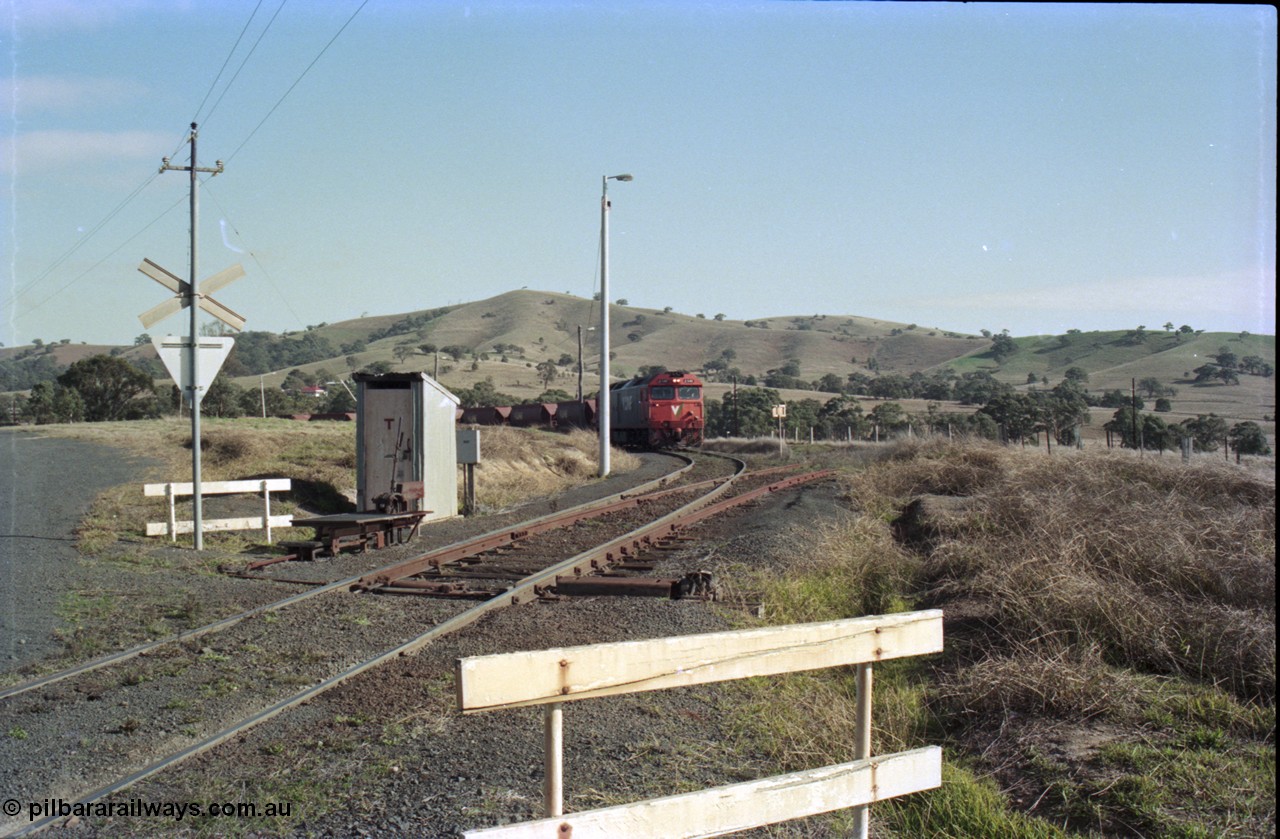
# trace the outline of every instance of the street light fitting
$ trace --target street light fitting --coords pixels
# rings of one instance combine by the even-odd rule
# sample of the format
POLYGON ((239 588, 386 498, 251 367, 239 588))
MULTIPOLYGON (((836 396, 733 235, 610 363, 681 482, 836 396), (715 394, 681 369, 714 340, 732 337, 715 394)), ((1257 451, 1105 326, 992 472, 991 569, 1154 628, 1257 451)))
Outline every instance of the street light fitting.
POLYGON ((608 176, 608 179, 612 179, 624 182, 629 182, 633 180, 633 175, 629 174, 620 174, 613 176, 608 176))

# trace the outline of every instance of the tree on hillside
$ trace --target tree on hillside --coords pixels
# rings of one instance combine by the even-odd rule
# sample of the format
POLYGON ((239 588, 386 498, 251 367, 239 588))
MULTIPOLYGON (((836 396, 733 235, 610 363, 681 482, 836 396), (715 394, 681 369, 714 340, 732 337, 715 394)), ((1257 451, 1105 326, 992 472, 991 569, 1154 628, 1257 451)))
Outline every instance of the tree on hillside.
POLYGON ((1064 374, 1064 379, 1082 384, 1088 383, 1089 378, 1089 374, 1084 368, 1077 366, 1068 367, 1064 374))
POLYGON ((992 337, 991 354, 997 362, 1002 363, 1008 358, 1017 352, 1018 347, 1014 339, 1007 334, 1003 333, 992 337))
POLYGON ((119 358, 106 355, 96 355, 73 363, 57 380, 61 386, 78 394, 84 405, 84 419, 90 422, 120 420, 145 413, 146 409, 131 404, 135 397, 154 393, 152 377, 119 358))
POLYGON ((559 370, 554 361, 547 360, 539 363, 536 368, 539 380, 543 383, 544 388, 549 386, 559 374, 559 370))

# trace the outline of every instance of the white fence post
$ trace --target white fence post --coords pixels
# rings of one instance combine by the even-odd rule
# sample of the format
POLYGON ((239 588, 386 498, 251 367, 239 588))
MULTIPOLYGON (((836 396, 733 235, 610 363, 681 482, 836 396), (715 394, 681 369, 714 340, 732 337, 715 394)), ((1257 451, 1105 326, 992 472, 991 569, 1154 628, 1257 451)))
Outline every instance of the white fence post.
POLYGON ((545 706, 544 721, 545 813, 547 817, 563 815, 563 712, 562 703, 552 703, 545 706))
POLYGON ((165 492, 168 503, 168 531, 172 542, 176 540, 177 533, 176 520, 176 509, 175 488, 173 483, 169 483, 165 485, 165 492))
MULTIPOLYGON (((248 493, 263 492, 264 514, 261 518, 254 517, 233 519, 203 520, 203 531, 259 529, 265 530, 268 543, 272 542, 272 527, 292 527, 292 515, 271 516, 270 491, 290 491, 292 479, 284 478, 201 483, 201 495, 248 493)), ((147 523, 145 535, 154 536, 167 534, 173 542, 179 533, 190 533, 194 531, 193 521, 176 521, 176 496, 193 494, 194 486, 190 483, 170 483, 166 484, 148 484, 143 487, 145 496, 164 496, 168 503, 168 521, 160 523, 147 523)))
POLYGON ((626 836, 630 839, 664 839, 717 835, 853 807, 856 836, 866 838, 870 803, 941 786, 942 751, 936 745, 871 758, 872 663, 942 651, 942 611, 932 610, 829 622, 465 658, 457 661, 458 708, 465 714, 544 704, 545 818, 467 832, 463 839, 534 839, 551 836, 626 836), (562 706, 569 701, 856 664, 857 718, 853 762, 710 789, 578 813, 563 815, 562 706))

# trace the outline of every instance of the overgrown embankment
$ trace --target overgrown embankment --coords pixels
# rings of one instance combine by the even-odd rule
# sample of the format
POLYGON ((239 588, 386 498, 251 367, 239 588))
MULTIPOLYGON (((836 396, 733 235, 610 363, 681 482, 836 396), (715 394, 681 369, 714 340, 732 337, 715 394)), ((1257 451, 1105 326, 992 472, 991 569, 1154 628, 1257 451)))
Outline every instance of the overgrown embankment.
MULTIPOLYGON (((1275 831, 1275 482, 1238 468, 1118 454, 1042 453, 986 445, 912 444, 847 477, 848 498, 861 517, 823 531, 790 574, 750 579, 773 622, 817 620, 915 608, 942 608, 946 614, 946 652, 930 660, 890 662, 877 668, 874 750, 883 753, 934 741, 947 749, 943 789, 875 808, 878 832, 907 836, 1262 835, 1275 831)), ((788 769, 850 759, 853 688, 851 675, 827 672, 797 676, 754 696, 742 720, 743 735, 764 744, 788 769)))

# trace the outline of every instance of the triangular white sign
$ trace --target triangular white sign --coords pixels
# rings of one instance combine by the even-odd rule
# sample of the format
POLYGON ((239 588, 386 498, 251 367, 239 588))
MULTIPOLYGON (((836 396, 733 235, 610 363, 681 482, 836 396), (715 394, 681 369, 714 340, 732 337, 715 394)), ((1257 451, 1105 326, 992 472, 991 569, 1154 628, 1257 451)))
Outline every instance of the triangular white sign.
MULTIPOLYGON (((186 337, 166 336, 153 339, 152 342, 166 368, 179 386, 187 405, 191 407, 190 366, 190 340, 186 337)), ((234 339, 230 337, 202 337, 197 340, 198 364, 196 390, 196 402, 201 401, 234 345, 234 339)))

